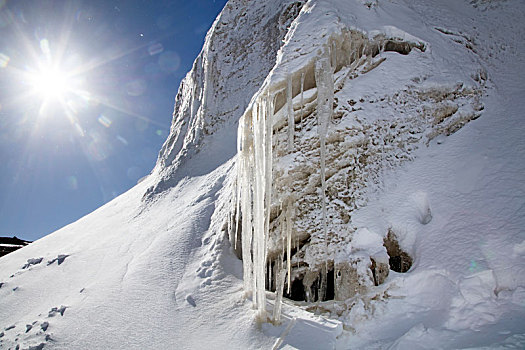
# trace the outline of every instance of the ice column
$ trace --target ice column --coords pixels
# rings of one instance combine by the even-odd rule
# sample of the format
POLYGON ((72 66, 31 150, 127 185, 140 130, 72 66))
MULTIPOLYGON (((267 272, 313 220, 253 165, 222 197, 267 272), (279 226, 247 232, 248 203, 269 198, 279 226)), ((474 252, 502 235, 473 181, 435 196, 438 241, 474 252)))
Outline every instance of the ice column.
POLYGON ((286 213, 285 217, 286 221, 286 241, 287 251, 286 249, 287 255, 287 293, 290 294, 291 290, 291 244, 293 225, 293 217, 294 213, 293 206, 294 201, 290 199, 286 208, 286 213))
POLYGON ((268 92, 265 100, 266 104, 266 118, 265 123, 266 127, 265 134, 265 181, 266 185, 265 192, 266 197, 265 206, 265 213, 266 217, 265 226, 265 231, 268 235, 269 230, 272 188, 272 173, 273 165, 272 161, 273 157, 272 143, 273 129, 272 118, 274 106, 273 96, 270 95, 268 90, 268 92))
POLYGON ((250 111, 243 116, 240 128, 238 182, 241 186, 238 190, 237 206, 241 206, 242 222, 242 246, 244 285, 248 295, 251 290, 254 306, 258 311, 258 315, 261 320, 266 321, 266 295, 265 295, 267 244, 271 198, 272 164, 272 138, 273 128, 272 124, 273 102, 268 94, 263 95, 254 102, 250 111))
POLYGON ((239 155, 240 155, 238 173, 240 188, 240 197, 238 201, 241 203, 242 223, 242 248, 244 290, 249 294, 252 290, 253 266, 251 249, 253 236, 252 215, 252 194, 250 186, 250 181, 252 177, 252 159, 251 152, 253 145, 250 127, 251 119, 245 116, 241 121, 239 133, 241 140, 240 145, 241 149, 239 155))
POLYGON ((329 122, 332 118, 334 94, 334 87, 333 74, 331 62, 332 59, 329 47, 324 49, 322 56, 317 59, 315 66, 315 76, 318 94, 317 99, 318 136, 320 141, 320 158, 321 192, 322 220, 323 234, 325 246, 325 266, 321 278, 322 281, 319 295, 319 299, 326 294, 326 279, 328 255, 328 241, 326 195, 326 138, 329 122))
POLYGON ((265 306, 265 288, 266 246, 265 217, 264 213, 265 199, 265 191, 266 187, 265 180, 265 140, 265 108, 264 104, 255 103, 252 110, 254 143, 254 148, 255 164, 254 168, 255 176, 253 180, 254 190, 253 206, 254 218, 253 227, 254 225, 254 242, 253 246, 254 258, 254 266, 256 301, 257 308, 260 316, 264 316, 265 306))
POLYGON ((284 258, 281 254, 276 261, 276 296, 274 306, 273 315, 273 319, 274 323, 279 324, 280 322, 282 302, 283 295, 284 281, 286 276, 286 272, 283 266, 283 258, 284 258))

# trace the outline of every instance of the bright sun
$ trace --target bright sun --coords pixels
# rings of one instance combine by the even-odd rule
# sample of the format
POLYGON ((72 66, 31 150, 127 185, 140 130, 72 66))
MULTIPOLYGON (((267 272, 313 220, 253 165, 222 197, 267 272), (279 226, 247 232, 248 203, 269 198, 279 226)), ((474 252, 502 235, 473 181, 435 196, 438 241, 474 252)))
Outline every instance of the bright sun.
POLYGON ((62 99, 71 88, 71 83, 67 74, 63 71, 54 67, 41 67, 39 71, 35 72, 31 79, 31 84, 36 93, 46 99, 62 99))

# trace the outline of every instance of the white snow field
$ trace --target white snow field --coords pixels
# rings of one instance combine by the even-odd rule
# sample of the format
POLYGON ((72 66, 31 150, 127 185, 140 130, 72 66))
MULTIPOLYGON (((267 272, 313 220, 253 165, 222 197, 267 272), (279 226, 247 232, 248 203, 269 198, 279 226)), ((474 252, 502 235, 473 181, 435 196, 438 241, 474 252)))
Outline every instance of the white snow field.
POLYGON ((152 173, 131 190, 78 221, 0 259, 0 349, 515 349, 525 349, 525 49, 525 2, 518 0, 374 0, 245 1, 230 0, 208 33, 204 47, 177 93, 172 129, 152 173), (336 288, 334 301, 294 301, 265 289, 265 282, 285 289, 300 272, 291 258, 293 241, 308 232, 311 242, 304 246, 304 261, 311 265, 367 259, 386 253, 382 243, 388 232, 395 232, 401 248, 414 260, 407 273, 391 271, 378 283, 364 279, 372 267, 361 263, 356 271, 362 283, 351 294, 336 288), (354 182, 349 182, 351 201, 334 192, 339 172, 350 165, 356 168, 354 182), (312 169, 303 186, 297 186, 294 170, 299 165, 312 169), (279 206, 282 213, 282 231, 269 224, 270 212, 279 206), (310 209, 301 206, 309 188, 319 196, 310 209), (347 160, 369 150, 370 165, 347 160), (348 219, 337 221, 335 208, 343 208, 348 219), (271 269, 278 256, 281 269, 271 269), (244 262, 236 257, 244 250, 244 262))

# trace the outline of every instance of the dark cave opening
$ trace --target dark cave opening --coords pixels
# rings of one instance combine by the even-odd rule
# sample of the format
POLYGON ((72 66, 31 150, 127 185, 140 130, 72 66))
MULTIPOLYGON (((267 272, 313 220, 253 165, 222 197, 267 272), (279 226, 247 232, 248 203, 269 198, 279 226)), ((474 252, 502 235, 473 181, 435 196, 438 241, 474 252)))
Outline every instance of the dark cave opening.
POLYGON ((326 293, 325 297, 323 301, 332 300, 334 299, 335 295, 335 287, 334 270, 332 269, 328 271, 327 276, 327 286, 326 293))
POLYGON ((301 275, 292 280, 291 284, 290 293, 287 293, 287 287, 285 284, 284 296, 289 299, 296 301, 305 301, 316 302, 321 297, 321 301, 333 300, 335 297, 335 287, 334 270, 330 269, 324 278, 326 278, 326 292, 324 296, 320 295, 320 291, 323 277, 319 274, 310 286, 305 286, 304 281, 304 275, 301 275))
POLYGON ((411 267, 413 262, 412 258, 409 254, 402 250, 399 244, 398 239, 392 229, 389 229, 387 235, 384 239, 384 245, 387 250, 387 254, 389 255, 389 263, 390 269, 396 272, 403 273, 407 272, 411 267))
POLYGON ((297 301, 302 301, 306 300, 306 298, 305 289, 303 284, 303 280, 297 278, 292 281, 291 286, 291 293, 289 297, 291 299, 297 301))

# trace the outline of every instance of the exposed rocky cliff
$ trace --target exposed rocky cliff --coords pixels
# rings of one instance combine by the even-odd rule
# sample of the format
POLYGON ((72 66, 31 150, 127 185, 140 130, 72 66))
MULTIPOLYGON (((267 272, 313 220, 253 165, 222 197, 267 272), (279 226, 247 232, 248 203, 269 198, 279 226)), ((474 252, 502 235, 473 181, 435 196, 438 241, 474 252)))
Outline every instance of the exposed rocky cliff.
POLYGON ((195 61, 192 69, 182 81, 175 99, 173 118, 170 134, 160 152, 155 171, 161 174, 162 179, 146 193, 148 198, 155 193, 159 193, 173 186, 189 172, 181 167, 207 144, 207 135, 219 134, 230 139, 225 141, 225 146, 215 159, 208 159, 209 169, 213 169, 234 155, 236 139, 234 132, 239 118, 244 112, 254 94, 260 87, 275 63, 278 51, 291 23, 298 14, 303 2, 283 1, 260 1, 234 0, 228 2, 213 24, 206 37, 203 49, 195 61))
MULTIPOLYGON (((483 106, 480 101, 487 78, 486 73, 468 47, 458 56, 470 70, 458 70, 458 79, 453 84, 441 82, 444 68, 434 56, 439 54, 432 44, 415 36, 428 33, 409 33, 376 20, 372 27, 366 17, 374 17, 378 10, 373 3, 335 3, 318 1, 307 3, 291 25, 277 62, 264 84, 253 97, 240 122, 237 202, 234 206, 234 223, 229 225, 232 244, 243 249, 246 289, 256 291, 256 304, 264 313, 264 294, 261 288, 279 292, 294 300, 311 302, 334 299, 343 301, 366 292, 386 279, 390 267, 402 273, 410 269, 412 246, 399 247, 403 232, 390 231, 375 233, 352 223, 352 211, 365 206, 370 195, 381 189, 384 173, 416 157, 418 149, 453 133, 480 116, 483 106), (413 65, 409 76, 399 76, 395 65, 413 65)), ((420 224, 427 224, 433 218, 425 193, 415 197, 420 224)))
POLYGON ((0 257, 6 255, 23 247, 32 242, 28 241, 22 240, 14 236, 12 237, 0 237, 0 257))

